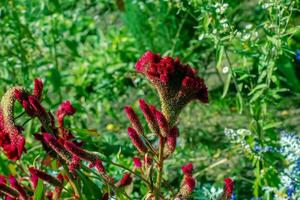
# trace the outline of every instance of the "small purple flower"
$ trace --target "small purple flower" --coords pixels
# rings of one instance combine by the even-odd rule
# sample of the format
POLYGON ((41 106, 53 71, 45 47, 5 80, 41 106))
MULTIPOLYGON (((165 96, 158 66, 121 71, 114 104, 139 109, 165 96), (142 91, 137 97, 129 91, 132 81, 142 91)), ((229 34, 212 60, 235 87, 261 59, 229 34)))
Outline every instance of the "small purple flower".
POLYGON ((295 185, 292 183, 291 185, 287 187, 286 193, 288 196, 288 200, 291 200, 292 199, 292 195, 294 194, 296 190, 295 189, 295 185))

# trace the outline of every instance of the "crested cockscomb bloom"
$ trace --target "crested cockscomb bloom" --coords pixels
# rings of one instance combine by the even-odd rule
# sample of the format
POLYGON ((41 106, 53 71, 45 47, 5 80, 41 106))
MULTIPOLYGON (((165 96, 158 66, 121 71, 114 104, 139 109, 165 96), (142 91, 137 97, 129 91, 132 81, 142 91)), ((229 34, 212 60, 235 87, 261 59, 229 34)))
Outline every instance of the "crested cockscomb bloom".
POLYGON ((142 163, 140 159, 141 158, 135 157, 133 159, 134 167, 139 168, 141 168, 142 167, 142 163))
POLYGON ((193 165, 192 162, 189 162, 189 163, 181 167, 181 169, 185 176, 186 175, 192 176, 193 169, 193 165))
POLYGON ((88 166, 90 167, 94 167, 95 166, 100 173, 105 173, 105 169, 103 165, 101 160, 94 154, 82 149, 72 142, 68 141, 64 141, 64 146, 66 150, 72 154, 72 155, 81 159, 84 160, 91 162, 92 163, 88 166))
POLYGON ((167 138, 166 145, 164 151, 164 156, 167 157, 174 152, 176 148, 177 138, 179 135, 179 131, 177 127, 178 126, 174 126, 170 131, 168 135, 167 134, 167 138))
POLYGON ((129 120, 132 126, 138 133, 143 135, 144 133, 144 131, 141 123, 137 115, 134 111, 130 106, 125 106, 124 109, 125 114, 126 112, 127 117, 129 120))
POLYGON ((38 180, 39 179, 40 179, 56 187, 63 187, 63 179, 60 174, 56 179, 54 176, 50 175, 49 174, 45 172, 30 166, 29 171, 31 175, 31 180, 33 184, 34 188, 36 188, 38 180))
POLYGON ((9 178, 9 182, 12 188, 13 188, 19 192, 19 196, 22 197, 20 198, 25 200, 29 199, 29 197, 27 193, 24 188, 20 185, 14 176, 10 175, 9 178))
POLYGON ((129 173, 125 173, 121 179, 115 184, 118 188, 127 186, 131 184, 132 180, 131 174, 129 173))
POLYGON ((234 181, 230 178, 226 178, 225 177, 224 182, 225 183, 222 197, 222 200, 229 200, 231 197, 233 193, 234 185, 234 181))
POLYGON ((33 95, 40 100, 41 100, 43 88, 43 83, 41 79, 38 78, 34 80, 34 84, 33 95))
POLYGON ((136 130, 130 127, 128 129, 128 134, 133 144, 138 150, 140 152, 142 152, 146 153, 147 152, 147 148, 142 140, 137 133, 136 130))
POLYGON ((151 131, 157 134, 160 134, 159 127, 155 116, 156 110, 154 106, 150 106, 146 103, 144 99, 140 99, 139 101, 140 107, 143 113, 149 127, 151 131))
POLYGON ((136 64, 136 68, 137 72, 143 73, 150 81, 157 90, 160 96, 162 104, 162 110, 169 122, 171 122, 171 126, 176 120, 178 115, 183 107, 188 103, 193 100, 199 100, 204 103, 208 103, 208 91, 203 79, 196 75, 196 70, 187 65, 180 63, 178 58, 174 59, 170 57, 164 57, 162 58, 159 54, 155 54, 148 50, 140 59, 136 64))
POLYGON ((158 124, 160 129, 160 134, 161 132, 162 136, 167 137, 167 134, 168 136, 170 130, 168 121, 167 120, 163 114, 164 113, 159 112, 161 111, 156 110, 156 113, 155 113, 158 124))

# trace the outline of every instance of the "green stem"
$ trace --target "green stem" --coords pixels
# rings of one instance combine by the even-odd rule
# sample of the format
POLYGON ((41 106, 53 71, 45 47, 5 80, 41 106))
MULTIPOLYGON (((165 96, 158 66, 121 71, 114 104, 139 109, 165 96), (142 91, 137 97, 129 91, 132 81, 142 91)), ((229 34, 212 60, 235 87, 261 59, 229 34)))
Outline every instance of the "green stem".
POLYGON ((164 159, 163 152, 165 143, 165 139, 164 137, 160 137, 160 141, 159 154, 158 171, 157 179, 156 183, 156 187, 157 189, 155 193, 155 200, 159 200, 159 197, 161 185, 162 180, 163 168, 164 159))

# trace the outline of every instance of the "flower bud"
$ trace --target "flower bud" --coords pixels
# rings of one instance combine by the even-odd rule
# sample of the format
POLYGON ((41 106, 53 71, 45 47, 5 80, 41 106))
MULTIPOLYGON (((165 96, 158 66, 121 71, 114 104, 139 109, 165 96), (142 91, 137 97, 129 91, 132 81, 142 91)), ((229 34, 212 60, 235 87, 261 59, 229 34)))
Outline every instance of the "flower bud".
POLYGON ((142 152, 146 153, 147 151, 147 149, 144 143, 139 136, 135 130, 136 129, 134 129, 130 127, 128 129, 128 134, 133 144, 138 150, 138 151, 142 153, 142 152))
POLYGON ((161 131, 160 131, 163 137, 167 137, 167 134, 168 136, 170 130, 169 129, 169 125, 167 120, 163 114, 159 111, 157 109, 156 113, 156 117, 159 127, 161 131))
POLYGON ((40 100, 41 100, 43 88, 43 83, 41 79, 37 78, 34 80, 34 84, 33 95, 40 100))
POLYGON ((120 188, 121 187, 125 187, 131 184, 132 180, 131 174, 129 173, 125 173, 121 179, 116 183, 116 187, 120 188))
POLYGON ((182 169, 181 167, 183 173, 185 174, 183 175, 188 175, 192 176, 193 169, 193 165, 192 162, 189 162, 189 163, 183 166, 182 165, 182 169))
POLYGON ((68 163, 70 163, 72 158, 72 156, 64 147, 54 136, 48 133, 43 133, 43 138, 47 145, 52 149, 64 160, 68 163))
POLYGON ((140 121, 137 115, 131 107, 127 106, 125 106, 124 111, 126 113, 127 117, 129 120, 132 126, 139 134, 143 135, 144 133, 144 131, 140 121))
POLYGON ((146 103, 144 99, 139 99, 140 107, 143 113, 146 120, 151 131, 157 134, 160 134, 158 124, 156 120, 156 118, 155 114, 156 110, 154 106, 150 106, 146 103))
POLYGON ((234 185, 234 181, 230 178, 225 178, 224 181, 225 185, 223 190, 223 194, 221 199, 224 200, 228 200, 232 197, 233 193, 234 185))
POLYGON ((142 163, 140 159, 141 158, 135 157, 133 159, 134 166, 137 168, 141 168, 142 167, 142 163))
POLYGON ((51 175, 47 174, 47 173, 33 167, 31 167, 30 166, 29 171, 31 175, 31 179, 35 188, 36 188, 38 179, 45 181, 50 184, 57 187, 63 187, 63 177, 62 179, 60 175, 59 178, 59 179, 54 177, 51 175))

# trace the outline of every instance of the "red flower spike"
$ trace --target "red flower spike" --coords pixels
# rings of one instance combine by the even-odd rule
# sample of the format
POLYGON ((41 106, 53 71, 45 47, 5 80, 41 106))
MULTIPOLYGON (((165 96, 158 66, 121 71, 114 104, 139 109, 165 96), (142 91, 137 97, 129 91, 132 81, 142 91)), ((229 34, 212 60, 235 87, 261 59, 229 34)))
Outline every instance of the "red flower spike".
POLYGON ((140 159, 141 158, 135 157, 133 159, 134 166, 137 168, 141 168, 142 167, 142 163, 140 159))
POLYGON ((185 176, 184 181, 184 186, 189 194, 192 193, 195 187, 196 183, 195 179, 191 176, 185 176))
POLYGON ((225 195, 231 197, 232 193, 233 193, 234 185, 234 181, 230 178, 225 178, 224 181, 225 185, 224 187, 224 191, 225 195))
POLYGON ((183 175, 187 175, 192 176, 193 169, 193 165, 192 162, 189 162, 189 163, 183 166, 182 165, 182 169, 181 167, 183 173, 185 174, 183 175))
POLYGON ((12 188, 13 188, 19 192, 21 198, 25 200, 27 200, 29 197, 25 190, 17 181, 14 176, 10 175, 9 177, 9 181, 12 188))
POLYGON ((30 116, 34 116, 35 114, 35 112, 31 106, 29 102, 30 101, 24 100, 22 103, 22 107, 25 109, 26 113, 30 116))
POLYGON ((116 187, 121 188, 119 187, 124 187, 130 185, 132 181, 132 177, 131 177, 130 173, 125 173, 121 179, 116 183, 116 187))
POLYGON ((26 100, 27 100, 27 95, 23 94, 25 93, 20 90, 16 89, 15 91, 14 89, 14 95, 16 99, 17 100, 22 104, 23 101, 26 100))
POLYGON ((105 170, 101 160, 95 155, 89 152, 84 150, 73 143, 68 141, 64 141, 64 146, 68 152, 70 152, 72 155, 77 157, 83 160, 85 160, 90 162, 92 163, 88 166, 91 168, 95 166, 96 166, 97 170, 101 173, 105 173, 105 170))
POLYGON ((37 169, 33 167, 31 167, 30 166, 29 171, 31 175, 31 179, 33 183, 34 187, 36 187, 38 179, 40 179, 56 187, 63 187, 63 180, 60 180, 48 174, 47 173, 37 169))
POLYGON ((182 185, 180 190, 176 197, 180 199, 182 198, 184 199, 188 198, 188 197, 193 191, 196 185, 196 181, 192 176, 193 166, 191 162, 185 165, 181 168, 184 174, 183 180, 181 185, 182 185))
POLYGON ((65 101, 62 103, 61 104, 56 112, 56 116, 58 121, 58 125, 59 127, 63 127, 64 120, 65 116, 69 116, 73 115, 76 111, 76 110, 72 105, 70 101, 65 101))
POLYGON ((24 136, 21 134, 22 128, 22 127, 16 125, 14 119, 14 106, 16 98, 15 95, 16 91, 18 91, 19 98, 23 98, 22 96, 28 95, 27 94, 24 88, 18 87, 16 87, 9 89, 4 95, 1 100, 0 113, 0 145, 2 148, 7 157, 11 160, 19 160, 24 150, 25 140, 24 136))
POLYGON ((179 132, 177 127, 175 125, 170 131, 167 137, 167 139, 166 146, 164 152, 165 157, 167 157, 175 151, 177 142, 177 137, 179 136, 179 132))
POLYGON ((80 161, 80 158, 74 155, 73 156, 71 162, 68 166, 69 170, 71 173, 75 173, 75 170, 79 167, 81 159, 80 161))
POLYGON ((158 124, 155 116, 156 110, 154 106, 150 106, 146 103, 144 99, 140 99, 139 101, 140 107, 143 113, 146 120, 151 131, 157 134, 160 134, 158 124))
POLYGON ((170 130, 169 129, 169 124, 165 117, 161 112, 157 110, 156 113, 156 117, 159 127, 161 131, 160 131, 163 136, 166 137, 167 137, 167 134, 168 136, 170 130))
POLYGON ((47 145, 52 149, 64 160, 68 163, 70 163, 72 158, 72 155, 66 150, 62 144, 58 142, 58 140, 52 135, 48 133, 43 133, 43 138, 47 145))
POLYGON ((147 149, 144 143, 139 136, 135 130, 136 129, 134 129, 130 127, 128 129, 128 134, 133 144, 138 150, 138 151, 142 153, 142 152, 146 153, 147 151, 147 149))
POLYGON ((139 134, 143 135, 144 133, 144 131, 141 123, 137 115, 134 111, 130 106, 125 106, 124 109, 125 114, 126 112, 127 117, 129 120, 132 126, 139 134))
POLYGON ((41 100, 43 88, 43 83, 41 79, 38 78, 34 80, 34 84, 33 95, 40 100, 41 100))

